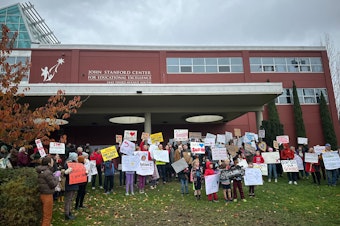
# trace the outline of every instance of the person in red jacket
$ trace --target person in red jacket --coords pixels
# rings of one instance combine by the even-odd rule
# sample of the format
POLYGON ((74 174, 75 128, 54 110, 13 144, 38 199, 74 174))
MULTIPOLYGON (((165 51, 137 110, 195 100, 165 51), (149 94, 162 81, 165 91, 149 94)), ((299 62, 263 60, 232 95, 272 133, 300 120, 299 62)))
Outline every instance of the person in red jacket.
POLYGON ((260 151, 258 150, 257 150, 254 157, 253 158, 253 163, 259 164, 264 163, 264 158, 262 156, 260 151))
MULTIPOLYGON (((103 189, 102 184, 102 175, 103 159, 99 149, 97 147, 94 152, 91 154, 90 159, 91 160, 95 160, 96 162, 96 166, 98 174, 99 180, 99 185, 101 189, 103 189)), ((95 189, 96 175, 93 175, 92 178, 92 189, 95 189)))
MULTIPOLYGON (((318 161, 319 162, 315 163, 306 162, 305 169, 306 172, 311 173, 313 180, 314 183, 320 185, 321 176, 320 169, 320 158, 318 155, 318 161)), ((310 149, 309 147, 308 153, 315 153, 314 149, 312 146, 310 149)))
MULTIPOLYGON (((281 159, 284 160, 293 160, 295 152, 292 150, 290 148, 288 143, 284 143, 286 144, 283 144, 284 148, 281 152, 281 159)), ((293 184, 297 185, 297 174, 294 172, 287 172, 288 179, 290 184, 295 183, 293 184)))
MULTIPOLYGON (((206 163, 206 167, 205 171, 204 176, 214 175, 215 173, 214 169, 213 168, 213 162, 207 161, 206 163)), ((217 193, 213 193, 208 195, 208 200, 214 202, 218 202, 218 200, 217 193)))

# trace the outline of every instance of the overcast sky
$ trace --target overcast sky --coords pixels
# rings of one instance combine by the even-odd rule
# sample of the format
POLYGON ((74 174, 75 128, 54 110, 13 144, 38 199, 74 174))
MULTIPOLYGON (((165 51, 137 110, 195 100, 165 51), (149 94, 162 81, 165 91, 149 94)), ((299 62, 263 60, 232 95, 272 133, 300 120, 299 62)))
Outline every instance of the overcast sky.
MULTIPOLYGON (((320 41, 325 33, 329 34, 337 49, 340 49, 340 0, 103 0, 99 1, 87 0, 32 0, 30 1, 62 44, 87 44, 140 45, 240 45, 244 46, 255 45, 270 45, 279 46, 283 45, 306 46, 320 45, 320 41)), ((19 2, 14 0, 1 0, 0 6, 4 7, 19 2)))

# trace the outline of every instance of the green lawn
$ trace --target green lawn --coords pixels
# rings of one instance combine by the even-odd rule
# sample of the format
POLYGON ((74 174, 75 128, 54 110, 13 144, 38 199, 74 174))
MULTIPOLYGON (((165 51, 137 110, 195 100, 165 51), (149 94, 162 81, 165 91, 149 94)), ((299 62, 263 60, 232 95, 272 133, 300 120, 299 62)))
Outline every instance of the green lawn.
POLYGON ((86 209, 72 210, 77 219, 70 221, 64 221, 63 203, 55 203, 53 215, 53 226, 62 225, 195 225, 312 225, 340 225, 340 184, 336 187, 328 187, 325 180, 320 187, 312 184, 312 179, 298 181, 298 185, 289 185, 285 176, 279 178, 278 184, 265 182, 263 186, 256 186, 255 191, 256 197, 248 198, 248 187, 244 187, 247 202, 228 203, 224 202, 221 188, 218 194, 219 198, 219 203, 209 203, 205 195, 197 202, 191 189, 189 195, 181 196, 180 191, 180 183, 175 180, 164 185, 160 184, 155 190, 146 189, 146 194, 140 194, 136 191, 134 196, 125 196, 125 187, 118 186, 119 180, 115 178, 114 194, 105 195, 100 189, 93 190, 88 186, 88 193, 85 198, 86 209))

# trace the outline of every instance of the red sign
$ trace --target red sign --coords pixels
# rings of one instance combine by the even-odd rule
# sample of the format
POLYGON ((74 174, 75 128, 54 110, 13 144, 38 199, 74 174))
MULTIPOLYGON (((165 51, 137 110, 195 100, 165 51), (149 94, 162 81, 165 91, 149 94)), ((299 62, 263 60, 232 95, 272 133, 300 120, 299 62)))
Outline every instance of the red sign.
POLYGON ((87 182, 87 177, 86 170, 84 164, 80 163, 73 163, 69 162, 71 163, 67 163, 69 168, 72 168, 72 170, 70 174, 69 175, 69 184, 77 184, 85 182, 87 182))

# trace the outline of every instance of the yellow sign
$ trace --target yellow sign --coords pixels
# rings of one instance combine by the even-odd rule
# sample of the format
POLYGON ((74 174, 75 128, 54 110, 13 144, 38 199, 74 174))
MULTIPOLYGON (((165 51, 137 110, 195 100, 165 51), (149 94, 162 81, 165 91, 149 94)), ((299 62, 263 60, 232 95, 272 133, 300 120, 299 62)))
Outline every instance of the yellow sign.
POLYGON ((164 141, 163 138, 162 132, 158 132, 160 133, 151 134, 150 137, 152 144, 154 144, 158 142, 159 142, 159 143, 164 141))
POLYGON ((119 156, 115 146, 112 146, 101 150, 101 153, 104 161, 107 161, 118 157, 119 156))

